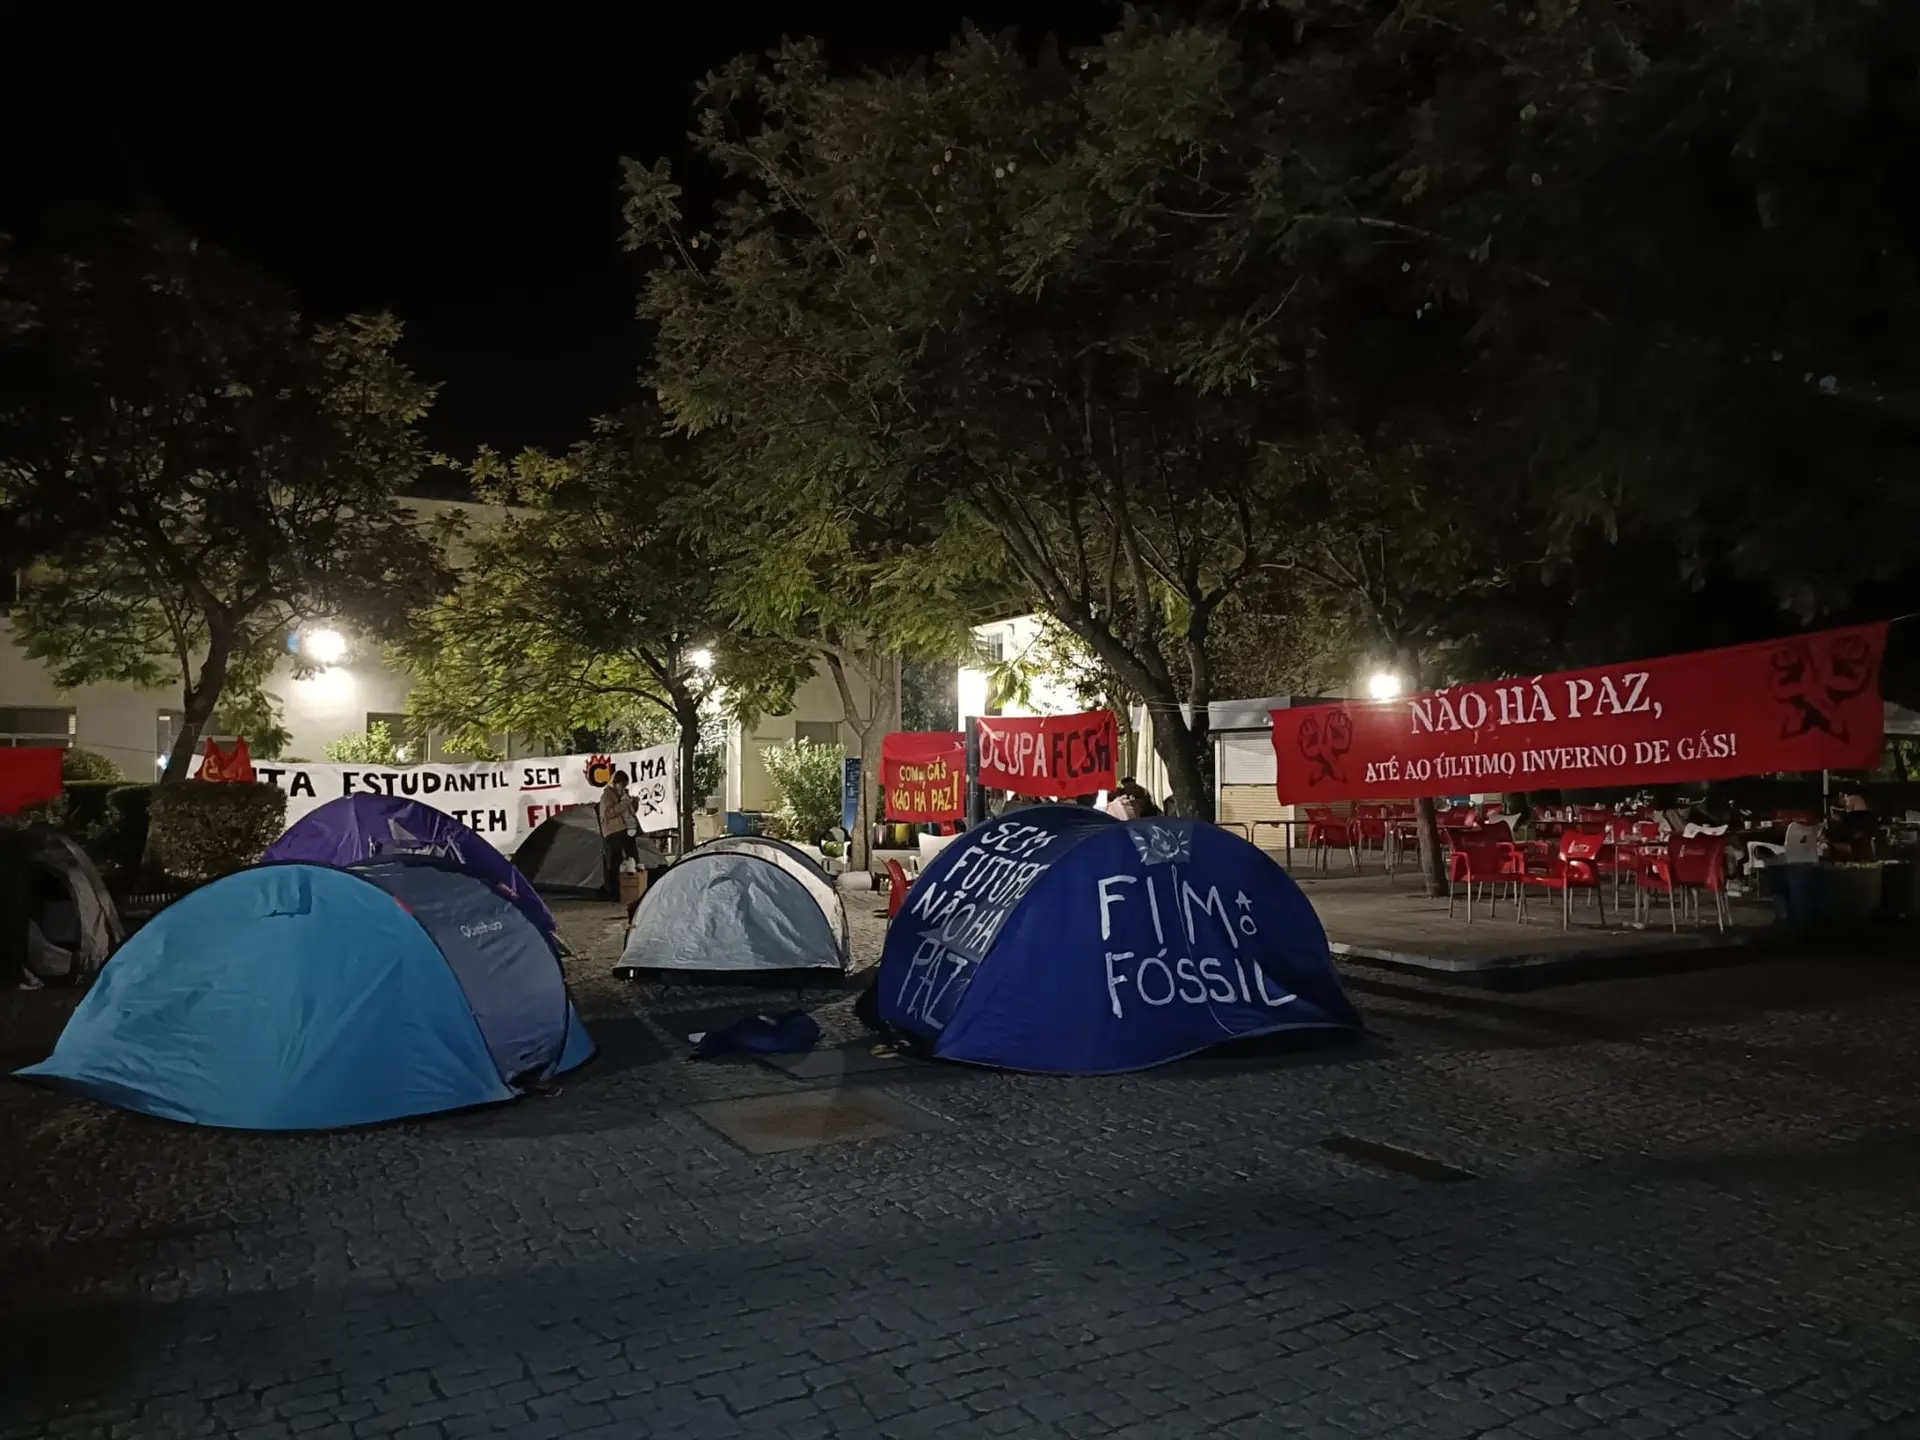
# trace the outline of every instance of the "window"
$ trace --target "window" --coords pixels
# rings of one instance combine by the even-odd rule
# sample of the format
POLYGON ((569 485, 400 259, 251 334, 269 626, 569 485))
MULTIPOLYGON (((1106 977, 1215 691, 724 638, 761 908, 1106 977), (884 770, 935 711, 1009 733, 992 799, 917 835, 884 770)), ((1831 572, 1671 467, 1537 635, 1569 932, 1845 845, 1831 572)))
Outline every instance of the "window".
POLYGON ((76 712, 73 708, 50 707, 14 707, 0 709, 0 745, 12 747, 41 747, 72 748, 76 726, 76 712))
MULTIPOLYGON (((184 712, 176 708, 158 711, 156 737, 156 765, 163 767, 184 724, 184 712)), ((214 735, 203 732, 198 741, 196 753, 203 753, 206 740, 212 739, 224 748, 231 748, 235 743, 237 738, 229 735, 214 735)))
POLYGON ((994 664, 1003 663, 1006 659, 1008 636, 1005 631, 997 630, 986 634, 975 633, 975 646, 985 660, 994 664))
POLYGON ((841 748, 840 724, 833 721, 795 721, 795 740, 837 749, 841 748))

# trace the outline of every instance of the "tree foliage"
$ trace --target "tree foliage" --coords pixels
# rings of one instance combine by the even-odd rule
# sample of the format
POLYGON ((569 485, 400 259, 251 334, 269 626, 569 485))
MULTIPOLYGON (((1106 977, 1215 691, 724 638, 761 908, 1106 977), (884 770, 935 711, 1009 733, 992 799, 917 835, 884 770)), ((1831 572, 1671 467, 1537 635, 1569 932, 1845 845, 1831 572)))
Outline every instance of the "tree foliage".
POLYGON ((693 808, 706 794, 698 784, 703 726, 722 701, 748 711, 782 706, 806 669, 795 649, 735 624, 720 588, 721 561, 697 532, 680 523, 674 512, 698 477, 687 444, 661 437, 657 417, 644 409, 596 423, 592 436, 558 457, 530 450, 509 461, 483 452, 472 471, 481 499, 500 507, 494 519, 473 533, 458 586, 419 617, 400 653, 419 678, 408 702, 413 725, 448 731, 458 747, 504 731, 562 743, 576 731, 639 737, 649 745, 670 734, 682 749, 681 833, 690 847, 693 808))
POLYGON ((728 437, 729 464, 792 527, 890 536, 893 555, 860 571, 878 602, 920 588, 1000 582, 1071 630, 1115 680, 1174 722, 1156 726, 1182 806, 1204 814, 1205 707, 1223 668, 1248 674, 1246 634, 1280 639, 1289 672, 1339 683, 1373 657, 1426 681, 1724 639, 1881 601, 1913 567, 1920 509, 1913 473, 1916 209, 1902 180, 1920 149, 1920 17, 1873 1, 1710 0, 1684 7, 1288 0, 1195 19, 1130 10, 1099 44, 1066 58, 968 32, 928 61, 894 73, 835 74, 811 43, 725 66, 702 89, 695 148, 723 179, 712 214, 689 215, 665 165, 628 166, 629 238, 660 256, 641 307, 659 334, 655 382, 676 424, 728 437))
POLYGON ((163 778, 179 780, 218 706, 258 717, 272 708, 263 685, 291 629, 310 619, 349 620, 377 634, 398 620, 405 597, 436 581, 437 547, 397 502, 431 457, 418 429, 434 395, 396 356, 401 326, 387 315, 316 327, 305 325, 288 296, 218 254, 155 224, 120 226, 83 256, 16 257, 0 274, 7 304, 26 319, 1 349, 0 498, 20 544, 39 559, 14 620, 21 644, 64 688, 105 681, 182 686, 184 717, 163 778))

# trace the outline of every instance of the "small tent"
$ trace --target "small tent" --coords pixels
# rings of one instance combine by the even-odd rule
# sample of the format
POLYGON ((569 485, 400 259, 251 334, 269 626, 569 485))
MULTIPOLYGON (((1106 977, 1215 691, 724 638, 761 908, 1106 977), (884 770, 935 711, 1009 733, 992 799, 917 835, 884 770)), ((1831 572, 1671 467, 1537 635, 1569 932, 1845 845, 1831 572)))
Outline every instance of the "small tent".
POLYGON ((384 855, 411 854, 448 858, 459 868, 502 889, 544 933, 555 930, 555 919, 520 870, 476 832, 446 813, 408 798, 358 793, 326 802, 294 823, 266 851, 264 863, 299 862, 343 867, 384 855))
POLYGON ((548 816, 524 838, 515 853, 515 863, 536 889, 546 893, 591 896, 600 894, 605 888, 604 850, 595 806, 577 805, 564 808, 548 816))
POLYGON ((848 921, 831 877, 796 847, 764 837, 727 836, 692 849, 647 889, 636 910, 616 975, 643 970, 770 972, 816 969, 844 970, 848 963, 848 921))
POLYGON ((386 1121, 509 1099, 590 1057, 593 1048, 570 1002, 552 942, 499 889, 439 858, 390 855, 342 870, 297 863, 257 867, 212 882, 159 913, 121 950, 74 1013, 49 1059, 17 1074, 135 1111, 190 1123, 261 1131, 320 1129, 386 1121))
POLYGON ((1359 1016, 1339 985, 1321 923, 1303 893, 1278 864, 1244 840, 1209 824, 1161 818, 1121 822, 1087 807, 1047 805, 1021 809, 962 835, 924 870, 889 929, 877 983, 880 1018, 938 1057, 1026 1071, 1079 1074, 1115 1073, 1151 1067, 1225 1042, 1297 1029, 1359 1029, 1359 1016))
POLYGON ((47 825, 0 829, 0 871, 5 877, 5 954, 34 981, 84 982, 96 974, 125 936, 118 912, 97 869, 75 840, 47 825))

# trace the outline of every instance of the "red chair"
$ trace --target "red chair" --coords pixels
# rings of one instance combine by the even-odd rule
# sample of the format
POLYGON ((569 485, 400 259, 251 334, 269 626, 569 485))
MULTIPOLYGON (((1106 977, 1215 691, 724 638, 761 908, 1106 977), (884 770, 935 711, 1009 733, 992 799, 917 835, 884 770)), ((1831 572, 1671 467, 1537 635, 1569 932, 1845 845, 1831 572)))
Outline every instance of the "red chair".
POLYGON ((1388 825, 1386 807, 1382 805, 1368 805, 1356 804, 1353 809, 1354 823, 1357 829, 1357 844, 1359 849, 1376 848, 1381 851, 1384 863, 1388 846, 1388 825))
POLYGON ((889 895, 886 917, 890 922, 904 905, 910 886, 910 881, 904 868, 897 859, 888 859, 886 865, 889 878, 889 895))
POLYGON ((1485 841, 1462 839, 1453 847, 1448 859, 1449 918, 1454 914, 1456 899, 1455 884, 1466 884, 1467 921, 1470 925, 1473 918, 1476 885, 1490 886, 1489 917, 1496 916, 1499 887, 1513 885, 1516 905, 1516 919, 1521 918, 1519 885, 1525 873, 1524 857, 1513 845, 1494 840, 1485 841))
MULTIPOLYGON (((1603 838, 1597 839, 1592 833, 1569 829, 1562 833, 1557 849, 1540 856, 1536 851, 1524 875, 1524 885, 1561 893, 1563 897, 1563 930, 1570 928, 1572 891, 1585 888, 1600 904, 1603 922, 1605 913, 1599 885, 1598 865, 1601 851, 1606 848, 1603 838)), ((1522 902, 1524 919, 1524 891, 1522 902)))
POLYGON ((1307 807, 1308 830, 1307 845, 1314 855, 1318 868, 1323 871, 1329 868, 1329 855, 1332 849, 1344 849, 1349 852, 1355 870, 1359 870, 1358 838, 1358 825, 1349 818, 1337 816, 1330 807, 1307 807))
POLYGON ((1730 922, 1730 906, 1726 892, 1726 843, 1722 836, 1701 836, 1672 840, 1665 855, 1648 855, 1638 881, 1647 897, 1664 890, 1669 900, 1670 928, 1677 930, 1677 911, 1690 903, 1692 919, 1698 921, 1698 897, 1703 892, 1714 896, 1718 927, 1723 933, 1730 922), (1676 896, 1684 892, 1682 906, 1676 906, 1676 896))

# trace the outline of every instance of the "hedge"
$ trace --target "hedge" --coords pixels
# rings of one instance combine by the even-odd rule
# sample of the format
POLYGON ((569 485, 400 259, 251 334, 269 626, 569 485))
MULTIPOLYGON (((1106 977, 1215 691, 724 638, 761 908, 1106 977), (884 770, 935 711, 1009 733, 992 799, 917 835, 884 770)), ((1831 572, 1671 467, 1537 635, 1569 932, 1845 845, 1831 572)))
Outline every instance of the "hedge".
POLYGON ((149 804, 148 851, 163 874, 185 880, 209 880, 255 863, 284 828, 286 794, 274 785, 186 781, 153 788, 149 804))

